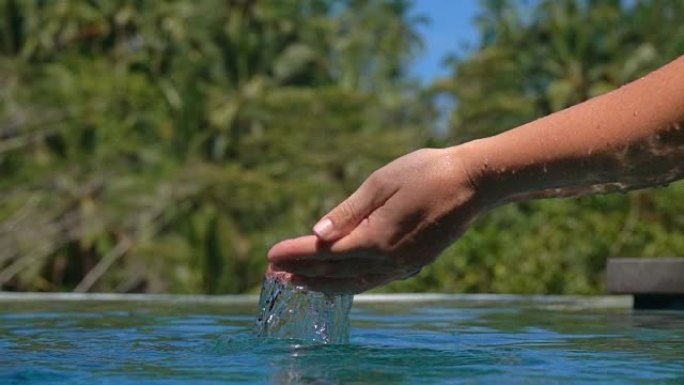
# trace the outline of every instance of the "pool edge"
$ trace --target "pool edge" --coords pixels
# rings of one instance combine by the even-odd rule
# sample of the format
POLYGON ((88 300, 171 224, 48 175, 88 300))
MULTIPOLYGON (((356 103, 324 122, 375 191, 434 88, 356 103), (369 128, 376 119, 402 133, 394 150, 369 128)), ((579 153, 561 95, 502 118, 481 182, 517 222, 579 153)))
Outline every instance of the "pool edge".
MULTIPOLYGON (((484 303, 526 303, 546 305, 572 305, 591 308, 631 308, 633 304, 633 299, 631 295, 606 295, 588 296, 566 295, 527 295, 505 294, 455 294, 433 293, 399 293, 395 294, 363 294, 355 296, 354 303, 394 303, 437 302, 484 303)), ((230 304, 237 305, 242 304, 249 305, 258 303, 258 295, 187 295, 165 294, 132 294, 110 293, 51 293, 29 292, 0 292, 0 302, 31 301, 58 301, 67 302, 90 301, 119 302, 158 302, 230 304)))

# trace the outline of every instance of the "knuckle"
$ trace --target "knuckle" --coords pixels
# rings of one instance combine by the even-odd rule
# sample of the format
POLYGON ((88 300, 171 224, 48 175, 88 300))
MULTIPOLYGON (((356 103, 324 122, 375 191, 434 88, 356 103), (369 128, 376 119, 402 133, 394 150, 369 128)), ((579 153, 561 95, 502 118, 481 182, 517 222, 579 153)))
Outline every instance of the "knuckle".
POLYGON ((392 183, 392 178, 389 172, 383 168, 375 171, 368 177, 364 183, 364 189, 369 193, 378 196, 383 196, 387 194, 391 189, 392 183))
POLYGON ((376 190, 380 188, 384 183, 384 174, 382 174, 380 170, 376 170, 367 178, 365 182, 366 186, 372 190, 376 190))
POLYGON ((385 231, 376 233, 373 239, 373 246, 381 253, 385 255, 390 259, 394 260, 394 256, 400 254, 403 244, 402 245, 403 235, 396 231, 386 230, 385 231))
POLYGON ((356 218, 356 205, 353 199, 348 199, 341 203, 336 211, 338 219, 345 222, 356 218))

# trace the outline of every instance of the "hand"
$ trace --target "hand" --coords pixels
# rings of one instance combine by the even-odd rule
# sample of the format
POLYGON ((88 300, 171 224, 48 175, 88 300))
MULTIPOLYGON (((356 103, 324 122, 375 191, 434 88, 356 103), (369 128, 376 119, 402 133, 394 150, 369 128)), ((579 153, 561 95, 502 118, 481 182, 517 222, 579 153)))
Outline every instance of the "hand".
POLYGON ((375 172, 347 199, 325 216, 313 229, 316 234, 283 241, 272 247, 268 254, 270 275, 279 272, 296 284, 328 294, 359 293, 395 280, 411 277, 432 261, 462 234, 479 213, 489 206, 478 192, 468 169, 469 163, 458 147, 448 149, 422 149, 401 157, 375 172))

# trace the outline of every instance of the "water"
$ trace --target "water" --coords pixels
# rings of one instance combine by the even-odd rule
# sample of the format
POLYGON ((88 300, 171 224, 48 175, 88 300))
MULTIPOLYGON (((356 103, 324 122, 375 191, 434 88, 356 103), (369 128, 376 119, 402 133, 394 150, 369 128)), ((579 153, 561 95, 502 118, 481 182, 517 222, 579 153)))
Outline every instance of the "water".
POLYGON ((361 302, 365 297, 358 297, 351 311, 351 328, 349 344, 325 344, 293 339, 264 339, 253 336, 257 299, 251 298, 248 304, 196 303, 169 301, 115 302, 0 301, 0 384, 493 384, 684 384, 684 311, 632 311, 625 309, 582 308, 563 300, 528 301, 526 297, 498 301, 465 299, 444 301, 396 302, 361 302))
POLYGON ((255 330, 255 334, 260 337, 281 338, 296 338, 312 342, 331 343, 347 343, 349 339, 349 313, 353 299, 353 295, 339 295, 331 296, 316 292, 312 292, 283 282, 275 277, 265 277, 259 301, 255 330))

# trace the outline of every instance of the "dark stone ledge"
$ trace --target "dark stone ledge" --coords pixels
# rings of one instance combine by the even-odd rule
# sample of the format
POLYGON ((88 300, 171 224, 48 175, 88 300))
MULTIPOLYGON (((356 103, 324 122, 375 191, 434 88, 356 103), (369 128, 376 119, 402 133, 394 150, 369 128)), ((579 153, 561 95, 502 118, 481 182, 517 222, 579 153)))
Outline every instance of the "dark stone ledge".
POLYGON ((608 260, 607 271, 607 286, 608 292, 618 294, 684 294, 684 257, 678 258, 616 258, 608 260))
POLYGON ((606 285, 609 293, 620 294, 634 294, 634 307, 640 309, 684 309, 684 257, 674 257, 672 258, 614 258, 608 260, 606 276, 606 285))

